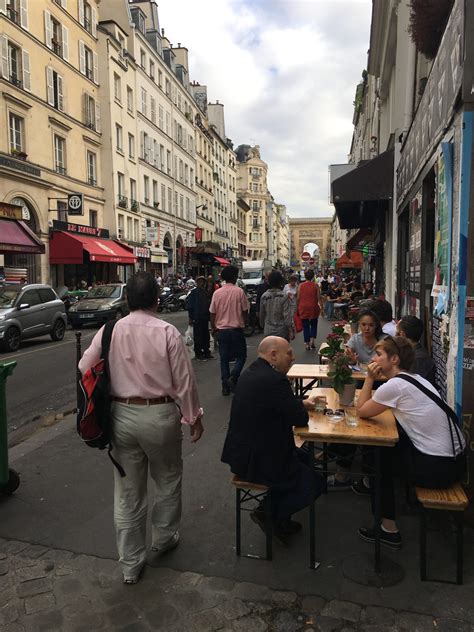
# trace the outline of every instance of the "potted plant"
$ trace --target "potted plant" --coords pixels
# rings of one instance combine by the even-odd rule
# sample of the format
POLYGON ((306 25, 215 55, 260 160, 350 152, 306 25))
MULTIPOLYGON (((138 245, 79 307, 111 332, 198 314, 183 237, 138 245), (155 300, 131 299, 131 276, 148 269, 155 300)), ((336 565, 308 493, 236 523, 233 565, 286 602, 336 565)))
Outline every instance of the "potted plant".
POLYGON ((321 349, 320 355, 327 358, 330 366, 330 370, 332 370, 331 366, 336 355, 342 351, 343 351, 344 339, 344 331, 345 321, 341 321, 333 324, 331 333, 326 337, 326 346, 321 349))
POLYGON ((352 377, 352 369, 349 362, 349 359, 345 353, 341 351, 334 356, 333 361, 334 367, 332 371, 328 372, 328 377, 332 379, 333 383, 333 387, 339 395, 339 401, 341 406, 351 406, 353 402, 355 394, 355 383, 352 377))

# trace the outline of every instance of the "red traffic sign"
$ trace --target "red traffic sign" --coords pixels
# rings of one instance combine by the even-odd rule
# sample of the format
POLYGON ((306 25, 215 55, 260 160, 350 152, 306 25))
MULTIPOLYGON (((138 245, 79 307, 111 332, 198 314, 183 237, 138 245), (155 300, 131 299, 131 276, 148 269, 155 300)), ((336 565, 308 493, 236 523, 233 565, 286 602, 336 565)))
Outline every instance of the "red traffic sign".
POLYGON ((315 261, 314 258, 311 257, 309 260, 309 264, 312 265, 314 265, 315 261))
POLYGON ((305 251, 305 252, 302 253, 301 258, 304 262, 308 262, 311 258, 311 257, 310 253, 305 251))

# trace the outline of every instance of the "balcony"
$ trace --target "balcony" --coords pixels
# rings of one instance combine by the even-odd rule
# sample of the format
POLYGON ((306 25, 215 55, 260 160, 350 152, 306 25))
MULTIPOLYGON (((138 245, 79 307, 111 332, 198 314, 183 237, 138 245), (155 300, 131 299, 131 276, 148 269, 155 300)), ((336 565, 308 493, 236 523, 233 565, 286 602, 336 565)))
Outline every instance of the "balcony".
POLYGON ((11 76, 10 74, 9 81, 10 83, 18 88, 22 89, 22 82, 16 75, 12 74, 11 76))
POLYGON ((67 173, 66 167, 62 165, 56 165, 55 170, 58 173, 62 175, 66 175, 67 173))
POLYGON ((94 186, 98 185, 97 184, 97 180, 94 177, 90 176, 88 178, 88 184, 94 186))
POLYGON ((127 197, 120 194, 118 194, 118 205, 119 207, 124 209, 128 209, 128 199, 127 197))
POLYGON ((18 25, 20 25, 20 19, 19 12, 14 9, 13 7, 9 6, 6 7, 7 11, 7 17, 13 22, 18 25))
POLYGON ((140 207, 139 206, 139 202, 136 200, 131 198, 130 201, 130 210, 134 212, 139 212, 140 207))

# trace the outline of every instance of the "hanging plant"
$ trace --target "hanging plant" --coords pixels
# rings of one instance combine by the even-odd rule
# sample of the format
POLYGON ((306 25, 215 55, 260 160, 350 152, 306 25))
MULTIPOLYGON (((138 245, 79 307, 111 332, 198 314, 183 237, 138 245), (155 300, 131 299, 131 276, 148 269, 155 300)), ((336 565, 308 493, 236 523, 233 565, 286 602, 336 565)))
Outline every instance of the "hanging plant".
POLYGON ((429 59, 434 59, 438 50, 446 25, 455 0, 409 0, 410 12, 409 33, 418 51, 423 54, 429 59))

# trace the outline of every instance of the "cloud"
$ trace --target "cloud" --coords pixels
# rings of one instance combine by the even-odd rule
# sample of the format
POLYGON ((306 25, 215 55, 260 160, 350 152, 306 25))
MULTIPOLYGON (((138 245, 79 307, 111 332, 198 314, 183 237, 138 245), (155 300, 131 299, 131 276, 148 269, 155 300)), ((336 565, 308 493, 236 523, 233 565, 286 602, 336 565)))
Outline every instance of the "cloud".
POLYGON ((269 187, 276 201, 286 205, 291 216, 331 216, 334 208, 328 204, 328 164, 346 162, 352 136, 353 100, 356 86, 366 65, 369 40, 371 0, 202 0, 196 3, 189 0, 161 0, 159 4, 160 23, 173 43, 180 42, 189 49, 190 78, 208 86, 209 101, 218 100, 225 104, 226 132, 235 144, 260 144, 262 158, 269 164, 269 187))

